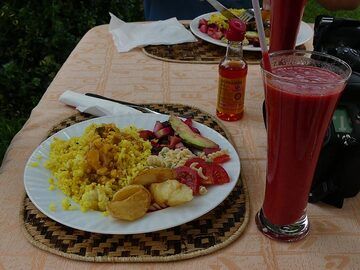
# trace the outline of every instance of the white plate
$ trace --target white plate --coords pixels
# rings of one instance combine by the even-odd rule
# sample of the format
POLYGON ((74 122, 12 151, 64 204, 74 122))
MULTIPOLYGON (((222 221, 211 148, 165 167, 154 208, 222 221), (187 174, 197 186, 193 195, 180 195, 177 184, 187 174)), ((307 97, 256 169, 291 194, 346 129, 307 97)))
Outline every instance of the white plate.
POLYGON ((82 122, 69 127, 60 131, 43 142, 33 153, 27 162, 24 174, 24 183, 26 191, 30 199, 40 211, 52 219, 67 226, 78 229, 91 232, 111 234, 131 234, 151 232, 169 228, 186 223, 205 214, 217 206, 225 199, 235 186, 240 172, 240 163, 238 155, 232 145, 221 135, 212 129, 202 124, 194 123, 195 127, 199 129, 202 134, 219 144, 222 149, 228 149, 231 160, 223 165, 231 179, 230 183, 210 187, 207 194, 202 196, 197 196, 189 203, 176 207, 172 207, 146 214, 143 218, 132 222, 127 222, 114 219, 110 216, 106 217, 97 211, 89 211, 85 213, 79 211, 68 211, 62 210, 61 202, 65 195, 59 190, 50 191, 48 180, 52 174, 40 164, 38 167, 32 167, 30 164, 37 162, 42 163, 48 159, 50 145, 54 138, 68 139, 75 136, 81 136, 85 128, 92 123, 114 123, 119 127, 125 127, 132 124, 139 128, 148 129, 152 129, 156 120, 162 121, 169 120, 167 115, 144 114, 142 115, 132 115, 113 117, 101 117, 82 122), (51 202, 55 203, 57 209, 54 213, 48 209, 51 202), (42 157, 41 162, 37 159, 40 154, 42 157))
MULTIPOLYGON (((190 26, 191 31, 199 38, 211 43, 221 46, 226 47, 227 45, 226 43, 219 40, 214 39, 206 34, 201 32, 198 27, 200 19, 204 19, 208 20, 212 14, 219 13, 217 12, 212 12, 210 13, 204 14, 197 17, 191 21, 190 26)), ((303 22, 301 22, 299 31, 296 42, 296 46, 302 45, 303 44, 310 40, 313 36, 313 30, 307 23, 303 22)), ((248 46, 243 46, 243 50, 252 51, 260 51, 262 50, 258 47, 254 47, 253 45, 246 45, 248 46)))

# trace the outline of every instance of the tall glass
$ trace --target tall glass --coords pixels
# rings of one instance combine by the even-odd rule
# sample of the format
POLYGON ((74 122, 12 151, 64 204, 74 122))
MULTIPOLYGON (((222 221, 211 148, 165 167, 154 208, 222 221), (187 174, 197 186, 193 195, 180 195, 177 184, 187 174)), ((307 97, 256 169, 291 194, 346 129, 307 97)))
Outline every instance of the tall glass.
POLYGON ((306 0, 271 0, 271 23, 270 48, 270 52, 282 50, 295 49, 296 39, 298 33, 301 20, 306 2, 306 0))
POLYGON ((289 51, 281 51, 269 54, 272 67, 272 73, 262 69, 262 74, 265 92, 267 135, 268 148, 267 153, 268 160, 267 164, 266 185, 265 196, 263 205, 256 217, 256 222, 259 229, 270 238, 287 241, 294 241, 305 237, 309 229, 309 225, 306 210, 308 196, 319 155, 325 135, 340 95, 344 89, 345 84, 351 73, 351 68, 342 60, 322 53, 293 50, 289 51))

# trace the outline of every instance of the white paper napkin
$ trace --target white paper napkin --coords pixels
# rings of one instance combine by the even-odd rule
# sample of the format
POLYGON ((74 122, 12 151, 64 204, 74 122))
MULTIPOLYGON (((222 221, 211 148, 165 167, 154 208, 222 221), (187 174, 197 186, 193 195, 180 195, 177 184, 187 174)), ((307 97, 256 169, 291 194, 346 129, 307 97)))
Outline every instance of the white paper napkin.
POLYGON ((148 45, 161 45, 159 44, 168 45, 189 42, 193 42, 197 41, 190 31, 187 30, 175 17, 167 20, 148 23, 126 23, 110 13, 111 18, 109 28, 109 30, 113 37, 114 42, 119 52, 126 52, 136 47, 142 47, 148 45))
POLYGON ((68 90, 60 96, 59 101, 68 105, 74 107, 81 112, 88 113, 92 115, 99 116, 113 116, 123 114, 131 114, 142 113, 140 111, 130 107, 114 102, 91 97, 68 90))

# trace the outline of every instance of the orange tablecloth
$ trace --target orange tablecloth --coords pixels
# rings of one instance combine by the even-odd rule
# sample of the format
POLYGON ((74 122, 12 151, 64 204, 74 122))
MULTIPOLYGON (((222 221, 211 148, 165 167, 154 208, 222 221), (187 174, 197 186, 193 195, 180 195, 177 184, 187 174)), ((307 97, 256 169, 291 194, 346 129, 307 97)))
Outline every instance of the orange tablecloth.
POLYGON ((246 269, 360 269, 360 196, 346 200, 342 210, 321 204, 309 205, 308 212, 311 224, 311 232, 305 240, 290 244, 271 241, 258 232, 254 220, 254 215, 261 205, 263 199, 266 163, 266 135, 262 118, 261 105, 263 98, 263 88, 258 64, 249 66, 245 103, 247 112, 241 121, 232 123, 224 123, 232 135, 241 158, 243 175, 249 187, 251 206, 251 219, 243 235, 230 246, 210 255, 189 260, 170 263, 132 264, 110 264, 88 263, 69 260, 40 250, 28 243, 22 233, 19 218, 19 211, 24 191, 23 182, 23 174, 25 163, 31 153, 44 138, 47 132, 53 125, 69 115, 74 114, 75 110, 58 102, 59 95, 68 89, 83 93, 92 92, 127 101, 140 103, 163 102, 189 104, 214 114, 216 102, 217 84, 217 65, 203 64, 185 64, 164 62, 147 57, 138 49, 121 54, 116 51, 106 25, 93 28, 86 34, 71 54, 32 113, 30 118, 11 143, 1 169, 0 194, 0 269, 113 269, 117 268, 160 269, 246 269))

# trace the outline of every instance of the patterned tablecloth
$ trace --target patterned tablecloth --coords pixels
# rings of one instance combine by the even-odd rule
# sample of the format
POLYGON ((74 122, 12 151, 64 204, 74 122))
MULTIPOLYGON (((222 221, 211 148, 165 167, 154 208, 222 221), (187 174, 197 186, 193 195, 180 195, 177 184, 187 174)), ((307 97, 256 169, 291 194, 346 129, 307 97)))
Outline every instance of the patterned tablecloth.
POLYGON ((74 109, 66 106, 58 102, 59 95, 68 89, 82 93, 91 92, 126 101, 142 103, 181 103, 196 106, 214 115, 216 102, 217 84, 217 64, 185 64, 164 62, 145 56, 140 49, 121 54, 116 51, 106 25, 93 28, 84 36, 67 60, 32 113, 30 118, 11 143, 1 168, 0 193, 0 269, 115 269, 170 269, 260 269, 360 269, 360 196, 346 200, 343 209, 337 209, 323 204, 309 205, 308 212, 311 224, 311 232, 305 240, 290 244, 271 241, 258 232, 253 217, 263 201, 266 164, 266 136, 261 113, 261 104, 263 100, 263 88, 258 64, 249 66, 245 101, 246 111, 243 119, 239 122, 225 123, 234 140, 242 162, 242 174, 248 185, 251 204, 251 219, 245 232, 235 243, 213 254, 180 262, 152 264, 99 264, 74 261, 44 252, 32 246, 23 236, 19 219, 19 211, 23 196, 23 174, 25 162, 36 147, 44 138, 48 130, 56 123, 74 113, 74 109))

